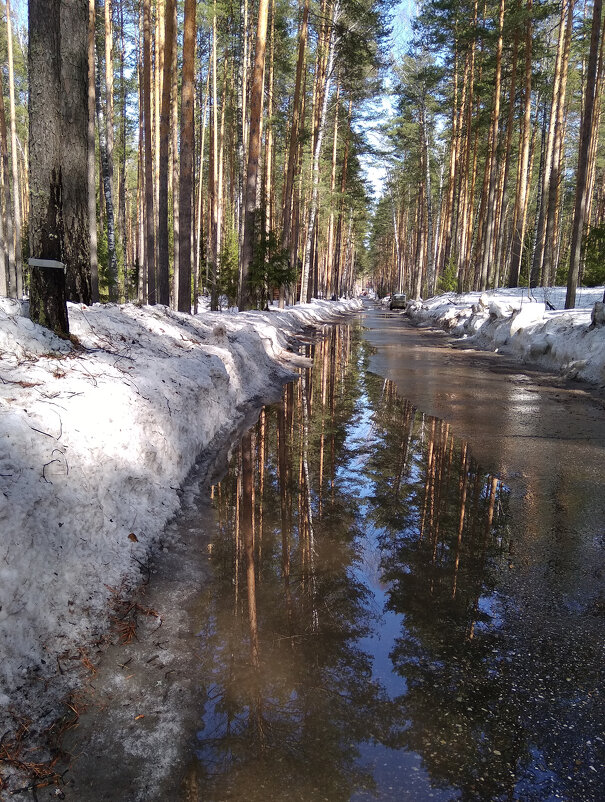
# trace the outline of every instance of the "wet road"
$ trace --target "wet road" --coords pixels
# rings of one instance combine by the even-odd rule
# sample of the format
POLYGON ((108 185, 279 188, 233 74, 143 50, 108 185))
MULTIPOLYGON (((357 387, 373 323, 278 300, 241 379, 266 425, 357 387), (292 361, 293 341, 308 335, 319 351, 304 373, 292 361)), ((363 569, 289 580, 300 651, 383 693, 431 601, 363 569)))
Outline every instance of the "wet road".
POLYGON ((499 354, 463 349, 463 341, 450 339, 446 334, 413 327, 401 315, 385 312, 373 305, 368 307, 364 316, 365 338, 378 350, 370 362, 370 369, 394 380, 401 394, 425 412, 451 422, 457 435, 469 442, 476 457, 485 466, 497 471, 503 479, 515 477, 527 483, 560 481, 565 485, 599 487, 605 453, 605 394, 593 391, 589 386, 565 381, 538 369, 527 369, 499 354))
POLYGON ((605 417, 602 397, 540 373, 520 370, 494 355, 452 349, 443 336, 409 327, 400 316, 371 308, 353 325, 330 328, 310 351, 315 366, 285 388, 281 404, 266 407, 234 452, 228 469, 208 483, 204 475, 192 480, 182 518, 172 524, 169 557, 159 560, 144 603, 163 615, 159 635, 154 618, 136 642, 106 653, 72 749, 79 753, 67 798, 80 800, 201 800, 333 802, 380 800, 563 800, 593 802, 605 798, 603 673, 605 601, 605 498, 603 472, 605 417))

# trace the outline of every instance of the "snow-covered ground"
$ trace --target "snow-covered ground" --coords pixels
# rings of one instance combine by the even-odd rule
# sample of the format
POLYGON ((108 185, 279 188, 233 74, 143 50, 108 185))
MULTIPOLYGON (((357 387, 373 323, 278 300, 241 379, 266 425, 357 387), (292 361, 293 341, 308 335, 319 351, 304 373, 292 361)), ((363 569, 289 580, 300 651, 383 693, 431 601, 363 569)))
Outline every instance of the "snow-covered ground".
POLYGON ((581 379, 601 387, 605 386, 605 315, 602 303, 604 288, 580 288, 577 293, 575 310, 564 310, 565 287, 531 289, 499 289, 483 293, 474 292, 461 295, 450 293, 437 296, 424 301, 411 301, 405 313, 416 323, 445 329, 456 336, 463 338, 468 346, 497 351, 508 354, 523 362, 534 363, 572 379, 581 379))
POLYGON ((68 306, 73 344, 30 322, 24 303, 0 298, 0 670, 0 734, 10 729, 12 715, 31 717, 38 726, 57 715, 57 700, 69 690, 69 665, 86 655, 87 645, 99 638, 106 626, 109 590, 140 581, 140 567, 156 546, 166 523, 179 510, 181 485, 201 455, 229 436, 249 405, 270 399, 291 376, 298 357, 287 349, 294 336, 306 328, 360 309, 360 301, 320 302, 270 312, 178 314, 163 306, 68 306))

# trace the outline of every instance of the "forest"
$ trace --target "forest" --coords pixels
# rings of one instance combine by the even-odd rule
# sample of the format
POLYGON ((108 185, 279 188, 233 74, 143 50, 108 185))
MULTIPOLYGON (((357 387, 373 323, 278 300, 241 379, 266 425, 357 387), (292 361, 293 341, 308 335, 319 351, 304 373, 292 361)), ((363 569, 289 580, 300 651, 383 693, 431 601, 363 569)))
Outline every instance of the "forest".
POLYGON ((18 298, 29 292, 32 318, 59 331, 68 331, 64 301, 157 303, 195 313, 200 295, 209 295, 213 310, 227 303, 244 309, 352 294, 360 279, 382 295, 398 290, 422 298, 443 291, 567 284, 567 307, 574 307, 577 284, 598 285, 605 280, 605 167, 600 133, 603 71, 602 1, 479 0, 426 0, 418 5, 403 44, 396 40, 404 10, 390 0, 242 0, 238 3, 167 0, 89 0, 88 6, 75 0, 5 0, 0 37, 0 238, 4 268, 0 270, 0 294, 18 298), (369 163, 386 176, 376 199, 367 174, 369 163), (58 272, 27 264, 32 258, 66 266, 64 288, 58 272))

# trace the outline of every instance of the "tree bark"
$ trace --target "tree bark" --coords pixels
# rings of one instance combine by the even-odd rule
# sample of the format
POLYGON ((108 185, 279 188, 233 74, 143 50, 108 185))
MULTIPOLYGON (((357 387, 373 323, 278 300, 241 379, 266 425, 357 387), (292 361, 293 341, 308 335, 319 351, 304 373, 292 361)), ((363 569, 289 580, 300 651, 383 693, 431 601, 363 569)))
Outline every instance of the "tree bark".
POLYGON ((196 7, 195 0, 185 0, 181 114, 180 188, 179 202, 180 222, 178 310, 184 312, 191 313, 191 248, 193 201, 194 128, 194 78, 196 27, 195 11, 196 7))
POLYGON ((553 149, 551 163, 551 173, 548 185, 548 197, 544 199, 546 206, 544 231, 543 258, 540 274, 543 283, 548 285, 551 281, 555 257, 555 246, 556 242, 555 231, 557 217, 561 172, 563 140, 563 133, 565 125, 565 100, 573 20, 574 0, 569 0, 569 6, 564 38, 562 56, 561 75, 557 97, 552 99, 555 106, 553 144, 553 149))
MULTIPOLYGON (((28 57, 29 77, 30 233, 30 257, 61 262, 63 251, 61 145, 62 130, 61 69, 61 0, 29 0, 29 53, 28 57)), ((30 290, 30 316, 33 321, 47 327, 64 337, 69 335, 64 271, 56 268, 44 269, 33 267, 31 271, 30 290)))
POLYGON ((329 92, 335 56, 336 34, 336 27, 340 14, 340 7, 339 0, 334 0, 332 7, 327 58, 322 101, 317 134, 314 145, 312 172, 312 193, 307 224, 305 256, 301 279, 300 303, 305 303, 307 299, 307 294, 311 263, 311 248, 319 200, 319 163, 324 133, 329 92))
MULTIPOLYGON (((101 99, 101 88, 100 65, 97 62, 96 81, 96 102, 99 138, 99 149, 102 181, 104 190, 103 195, 105 202, 107 229, 108 269, 107 276, 108 280, 109 300, 115 303, 118 293, 118 276, 115 234, 115 218, 113 194, 113 186, 111 181, 106 134, 107 129, 105 123, 103 107, 101 99)), ((100 56, 97 52, 97 61, 100 56)))
POLYGON ((2 266, 0 266, 0 295, 5 295, 10 297, 17 298, 17 278, 15 260, 15 248, 11 193, 9 182, 10 172, 9 168, 8 135, 6 121, 2 73, 0 70, 0 156, 2 164, 1 191, 1 202, 6 214, 6 232, 4 228, 4 223, 1 208, 0 209, 0 246, 2 250, 2 266))
POLYGON ((593 130, 593 116, 595 107, 598 66, 598 55, 600 43, 601 29, 602 0, 594 0, 589 57, 587 66, 582 123, 580 137, 578 165, 576 179, 576 192, 572 230, 570 260, 565 308, 575 308, 576 291, 579 273, 581 250, 586 213, 587 200, 589 155, 593 130))
POLYGON ((166 0, 165 14, 164 57, 160 127, 159 191, 158 228, 158 299, 160 304, 169 305, 170 299, 169 261, 169 164, 172 75, 172 49, 174 41, 174 17, 173 8, 174 0, 166 0))
POLYGON ((10 0, 6 0, 7 34, 8 63, 9 71, 9 94, 11 125, 11 154, 13 189, 14 234, 15 238, 15 255, 16 289, 17 297, 21 299, 23 292, 23 278, 21 232, 22 226, 19 181, 18 154, 17 149, 14 71, 12 38, 11 5, 10 0))
POLYGON ((96 5, 95 0, 89 0, 88 9, 88 98, 87 109, 88 113, 87 128, 87 181, 88 203, 88 225, 90 249, 91 301, 94 303, 99 301, 98 261, 98 242, 97 219, 96 190, 95 128, 96 110, 95 55, 95 27, 96 5))
POLYGON ((152 125, 151 114, 151 19, 150 0, 143 0, 142 4, 143 20, 143 101, 144 135, 145 187, 145 253, 147 273, 146 302, 152 305, 156 304, 156 276, 154 194, 153 181, 152 125))
POLYGON ((527 0, 527 15, 525 41, 524 96, 524 105, 523 124, 520 144, 518 182, 515 198, 515 207, 513 216, 515 221, 508 280, 508 287, 514 287, 518 285, 527 218, 528 178, 531 132, 531 89, 532 67, 532 35, 533 23, 531 13, 534 0, 527 0))
POLYGON ((260 149, 261 145, 260 136, 262 119, 264 71, 268 14, 268 0, 260 0, 259 6, 256 39, 255 59, 253 71, 250 105, 249 145, 245 192, 244 226, 239 303, 240 311, 250 308, 251 303, 249 282, 254 246, 260 149))
POLYGON ((293 197, 295 170, 298 159, 302 103, 302 91, 308 32, 309 0, 304 0, 298 50, 294 97, 292 111, 292 120, 288 150, 287 169, 284 191, 283 202, 282 229, 282 244, 284 248, 290 248, 292 233, 293 197))

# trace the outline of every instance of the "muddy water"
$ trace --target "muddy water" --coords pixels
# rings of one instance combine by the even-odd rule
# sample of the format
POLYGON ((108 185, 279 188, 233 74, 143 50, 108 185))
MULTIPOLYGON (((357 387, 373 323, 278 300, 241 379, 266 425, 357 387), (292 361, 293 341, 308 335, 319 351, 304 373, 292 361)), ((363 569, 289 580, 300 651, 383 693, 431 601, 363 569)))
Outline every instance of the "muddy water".
POLYGON ((605 798, 603 707, 605 496, 601 474, 605 428, 600 400, 538 374, 509 372, 501 360, 447 350, 440 339, 402 326, 399 316, 373 313, 360 325, 332 328, 309 350, 315 365, 285 390, 281 403, 267 407, 234 450, 228 470, 210 489, 190 498, 167 561, 149 585, 148 604, 165 612, 162 630, 149 626, 137 643, 117 651, 95 681, 93 711, 83 718, 71 795, 72 799, 291 800, 597 800, 605 798))

